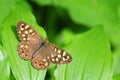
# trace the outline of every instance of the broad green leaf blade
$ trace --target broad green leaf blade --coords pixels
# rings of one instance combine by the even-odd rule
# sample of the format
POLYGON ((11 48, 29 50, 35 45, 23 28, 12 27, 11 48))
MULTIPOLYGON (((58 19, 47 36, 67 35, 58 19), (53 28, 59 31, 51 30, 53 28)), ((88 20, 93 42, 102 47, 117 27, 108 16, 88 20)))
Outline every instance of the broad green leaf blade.
POLYGON ((33 0, 36 2, 40 5, 44 4, 48 5, 48 1, 50 6, 50 4, 54 6, 54 7, 58 6, 63 8, 67 10, 69 15, 72 20, 73 21, 79 24, 82 24, 80 23, 93 27, 96 25, 100 24, 104 25, 105 32, 108 34, 111 39, 111 40, 113 43, 115 45, 119 43, 120 43, 120 26, 119 28, 120 24, 120 17, 119 19, 120 12, 120 8, 118 7, 119 5, 119 0, 101 0, 103 1, 99 0, 84 0, 86 1, 82 0, 50 0, 52 1, 48 0, 33 0))
POLYGON ((9 13, 11 10, 12 6, 16 4, 17 3, 23 2, 20 4, 25 6, 24 7, 30 10, 30 6, 28 4, 25 0, 0 0, 0 12, 1 10, 0 15, 0 26, 2 22, 9 13))
POLYGON ((72 41, 71 42, 71 43, 67 48, 69 52, 70 53, 71 53, 73 60, 70 64, 64 65, 59 65, 56 71, 55 72, 55 76, 56 80, 108 80, 112 78, 112 55, 110 49, 110 45, 108 39, 107 39, 102 26, 98 26, 97 27, 85 33, 74 36, 72 41))
POLYGON ((63 29, 59 35, 57 36, 56 40, 55 40, 57 44, 63 46, 69 44, 71 40, 74 35, 74 34, 71 30, 67 29, 63 29))
POLYGON ((9 13, 12 5, 18 1, 16 0, 11 0, 13 1, 9 0, 0 0, 0 12, 1 10, 0 15, 0 25, 1 23, 4 19, 9 13), (6 6, 6 4, 7 4, 7 5, 6 6))
POLYGON ((2 45, 2 37, 1 30, 1 26, 0 28, 0 45, 2 45))
POLYGON ((23 5, 26 9, 31 10, 30 6, 28 4, 25 0, 0 0, 0 12, 1 10, 0 15, 0 44, 2 44, 2 40, 1 42, 2 38, 1 32, 2 28, 1 30, 1 24, 4 20, 6 17, 6 15, 7 17, 10 12, 14 4, 15 5, 17 3, 21 3, 21 5, 23 5))
POLYGON ((8 63, 8 59, 5 55, 4 51, 1 45, 0 46, 0 80, 9 80, 10 74, 10 69, 8 63))
POLYGON ((16 27, 17 22, 20 21, 25 21, 25 22, 30 24, 31 25, 35 28, 36 28, 37 31, 41 33, 40 34, 44 37, 46 37, 46 35, 43 29, 37 25, 34 17, 31 13, 31 12, 24 8, 24 6, 23 8, 21 4, 16 4, 12 9, 9 15, 7 16, 2 25, 2 29, 3 43, 3 49, 4 47, 6 51, 9 58, 9 61, 11 69, 16 80, 44 80, 45 75, 46 71, 47 70, 38 70, 33 68, 30 61, 26 61, 22 59, 18 56, 17 48, 19 41, 17 34, 16 27))
POLYGON ((114 65, 112 66, 114 66, 113 70, 114 68, 113 79, 114 80, 120 80, 120 44, 114 51, 113 55, 114 59, 114 65))
POLYGON ((120 74, 115 75, 113 76, 113 80, 120 80, 120 74))

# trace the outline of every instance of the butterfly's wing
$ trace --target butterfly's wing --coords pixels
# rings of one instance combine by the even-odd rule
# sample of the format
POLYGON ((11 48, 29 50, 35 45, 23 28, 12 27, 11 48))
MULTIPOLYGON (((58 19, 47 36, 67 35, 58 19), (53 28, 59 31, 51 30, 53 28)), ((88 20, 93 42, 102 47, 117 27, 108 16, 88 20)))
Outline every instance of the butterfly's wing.
POLYGON ((51 51, 49 49, 46 45, 46 44, 41 47, 39 49, 36 53, 33 54, 32 63, 32 64, 34 68, 42 70, 47 68, 50 64, 51 62, 49 57, 51 53, 50 54, 51 51))
POLYGON ((49 49, 51 49, 51 53, 53 54, 50 55, 50 59, 52 63, 59 64, 67 64, 72 61, 72 57, 64 50, 57 46, 51 43, 48 44, 49 49))
POLYGON ((40 37, 40 35, 29 25, 25 23, 20 21, 19 23, 18 21, 17 27, 18 35, 21 42, 19 43, 18 48, 18 52, 21 58, 25 59, 26 60, 31 59, 33 54, 38 48, 42 42, 42 37, 40 37))

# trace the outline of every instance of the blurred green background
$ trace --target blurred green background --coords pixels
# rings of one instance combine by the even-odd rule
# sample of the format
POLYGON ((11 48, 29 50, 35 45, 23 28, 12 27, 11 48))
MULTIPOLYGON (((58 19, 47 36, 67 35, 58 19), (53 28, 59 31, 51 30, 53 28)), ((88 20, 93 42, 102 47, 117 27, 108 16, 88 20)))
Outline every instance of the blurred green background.
POLYGON ((120 1, 118 0, 0 0, 0 80, 120 80, 120 1), (70 64, 62 65, 57 65, 51 64, 49 68, 44 70, 37 70, 32 67, 31 62, 32 61, 26 61, 22 59, 18 56, 17 47, 19 43, 19 39, 18 38, 16 29, 16 25, 18 21, 23 21, 33 26, 44 38, 48 37, 49 41, 63 48, 67 51, 69 52, 73 59, 71 63, 70 64))

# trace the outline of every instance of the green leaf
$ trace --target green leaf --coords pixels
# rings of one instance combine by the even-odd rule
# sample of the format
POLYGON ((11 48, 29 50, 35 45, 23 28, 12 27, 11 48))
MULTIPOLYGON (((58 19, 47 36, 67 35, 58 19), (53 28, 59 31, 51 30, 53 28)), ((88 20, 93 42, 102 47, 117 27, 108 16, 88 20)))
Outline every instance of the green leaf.
POLYGON ((63 45, 61 46, 68 45, 69 44, 71 40, 74 35, 74 34, 71 30, 67 29, 63 29, 61 33, 57 36, 56 40, 55 40, 58 45, 63 45))
POLYGON ((0 28, 0 45, 2 45, 2 37, 1 30, 1 26, 0 28))
POLYGON ((120 80, 120 74, 115 75, 113 76, 113 80, 120 80))
POLYGON ((72 40, 70 45, 67 47, 68 51, 72 56, 73 59, 71 63, 67 65, 59 65, 56 71, 55 72, 55 76, 56 80, 91 80, 107 80, 112 79, 112 56, 110 48, 110 45, 108 40, 105 34, 102 26, 97 26, 97 27, 83 34, 79 34, 73 37, 73 40, 72 40))
POLYGON ((0 12, 1 10, 0 15, 0 25, 1 23, 8 14, 10 11, 12 5, 18 1, 16 0, 11 0, 13 1, 9 0, 0 0, 0 12), (7 5, 6 6, 6 4, 7 4, 7 5))
POLYGON ((113 56, 114 60, 114 64, 113 67, 114 65, 113 70, 114 68, 113 76, 113 80, 120 80, 120 46, 118 46, 114 51, 113 56))
POLYGON ((21 5, 24 5, 24 7, 30 10, 30 6, 28 4, 25 0, 0 0, 0 12, 1 10, 0 15, 0 26, 2 22, 9 13, 10 12, 12 7, 13 7, 14 4, 22 2, 21 3, 21 5))
POLYGON ((4 20, 6 17, 6 15, 7 17, 10 12, 13 6, 17 3, 21 3, 21 5, 23 5, 26 9, 31 10, 30 6, 28 4, 25 0, 0 0, 0 12, 1 10, 0 15, 0 44, 2 44, 2 40, 1 42, 2 38, 1 32, 2 28, 1 30, 1 24, 4 20))
POLYGON ((10 69, 8 63, 8 59, 6 55, 5 57, 5 53, 3 52, 5 52, 0 44, 0 80, 9 80, 10 74, 10 69))
POLYGON ((46 37, 46 33, 44 32, 43 28, 42 28, 36 24, 36 21, 34 17, 30 11, 22 6, 21 3, 18 4, 14 5, 14 6, 9 14, 4 21, 2 25, 2 29, 3 43, 3 47, 6 51, 8 56, 11 69, 16 80, 44 80, 45 74, 46 74, 46 70, 38 70, 33 68, 30 61, 26 61, 22 59, 18 56, 17 48, 19 40, 17 35, 16 26, 17 22, 19 21, 23 21, 31 25, 44 37, 46 37))
POLYGON ((104 25, 105 32, 108 34, 113 44, 115 45, 119 43, 120 43, 120 26, 119 28, 120 24, 120 20, 119 15, 120 15, 120 11, 118 5, 119 7, 119 0, 113 0, 115 1, 109 0, 84 0, 86 1, 82 0, 50 0, 52 1, 48 0, 33 0, 35 1, 40 5, 44 4, 48 5, 48 1, 50 6, 50 4, 54 6, 54 7, 58 6, 63 8, 67 10, 70 17, 75 23, 88 25, 90 28, 90 26, 93 27, 96 25, 100 24, 104 25))

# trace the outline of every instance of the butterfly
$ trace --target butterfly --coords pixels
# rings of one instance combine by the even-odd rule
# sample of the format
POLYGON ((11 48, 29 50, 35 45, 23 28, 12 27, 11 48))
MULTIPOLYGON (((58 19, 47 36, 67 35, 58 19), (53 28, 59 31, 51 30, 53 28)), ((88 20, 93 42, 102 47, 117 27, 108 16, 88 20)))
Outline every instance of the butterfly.
POLYGON ((19 21, 17 24, 17 28, 18 36, 21 42, 18 45, 18 50, 19 56, 25 60, 31 60, 31 63, 34 68, 41 70, 48 68, 48 67, 51 63, 58 64, 67 64, 71 62, 72 60, 72 58, 66 51, 59 47, 49 42, 47 38, 45 39, 43 39, 41 35, 37 32, 36 31, 33 27, 26 23, 22 21, 19 21))

